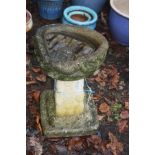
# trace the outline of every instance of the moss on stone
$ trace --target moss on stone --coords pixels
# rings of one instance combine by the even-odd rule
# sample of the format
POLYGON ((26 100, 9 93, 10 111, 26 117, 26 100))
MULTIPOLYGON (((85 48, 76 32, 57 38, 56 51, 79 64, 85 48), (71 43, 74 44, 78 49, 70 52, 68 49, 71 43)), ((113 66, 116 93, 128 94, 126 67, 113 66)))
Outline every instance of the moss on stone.
POLYGON ((35 49, 35 54, 40 65, 48 74, 51 77, 58 80, 70 81, 71 80, 79 80, 79 79, 87 77, 94 73, 100 66, 104 61, 107 53, 108 47, 108 43, 106 39, 100 34, 96 31, 78 27, 60 24, 52 25, 47 25, 40 28, 37 31, 35 39, 35 45, 36 51, 35 49), (73 60, 62 62, 61 61, 57 63, 53 62, 47 49, 47 45, 44 40, 45 33, 52 33, 50 34, 56 33, 66 35, 73 38, 77 38, 82 41, 87 41, 90 46, 96 49, 95 52, 91 53, 86 57, 80 57, 75 60, 73 60))
POLYGON ((88 135, 95 134, 99 126, 99 123, 97 119, 96 121, 97 110, 96 112, 96 107, 92 99, 88 100, 88 96, 86 94, 85 99, 85 107, 83 113, 79 115, 75 116, 70 116, 62 117, 56 116, 55 111, 54 92, 50 90, 45 90, 41 95, 40 105, 41 115, 41 122, 43 129, 44 135, 48 137, 60 137, 79 136, 83 136, 88 135))

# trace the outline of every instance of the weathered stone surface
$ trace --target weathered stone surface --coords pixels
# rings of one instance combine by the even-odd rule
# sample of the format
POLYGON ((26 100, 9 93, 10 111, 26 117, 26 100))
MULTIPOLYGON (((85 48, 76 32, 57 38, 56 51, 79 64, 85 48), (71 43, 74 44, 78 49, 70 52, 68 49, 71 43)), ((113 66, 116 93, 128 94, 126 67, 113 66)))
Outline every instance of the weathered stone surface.
POLYGON ((78 27, 60 24, 55 24, 53 25, 47 25, 40 28, 37 31, 35 39, 35 48, 36 46, 35 53, 36 57, 41 66, 48 74, 51 77, 58 80, 62 80, 66 81, 73 80, 78 80, 82 78, 84 78, 94 73, 100 66, 103 62, 106 56, 108 48, 108 43, 106 39, 102 35, 97 32, 96 31, 78 27))
POLYGON ((47 90, 43 92, 41 96, 40 106, 41 114, 41 121, 43 129, 44 135, 48 137, 62 137, 77 136, 81 136, 93 134, 95 133, 99 125, 99 123, 96 119, 97 112, 96 109, 94 102, 87 96, 85 96, 85 108, 82 114, 81 114, 77 116, 61 117, 56 116, 55 111, 55 106, 54 95, 53 91, 49 90, 47 90))
POLYGON ((55 95, 56 111, 56 115, 59 116, 67 116, 78 115, 82 113, 84 109, 84 101, 85 97, 84 88, 84 79, 80 79, 82 80, 74 81, 63 81, 55 80, 55 95))

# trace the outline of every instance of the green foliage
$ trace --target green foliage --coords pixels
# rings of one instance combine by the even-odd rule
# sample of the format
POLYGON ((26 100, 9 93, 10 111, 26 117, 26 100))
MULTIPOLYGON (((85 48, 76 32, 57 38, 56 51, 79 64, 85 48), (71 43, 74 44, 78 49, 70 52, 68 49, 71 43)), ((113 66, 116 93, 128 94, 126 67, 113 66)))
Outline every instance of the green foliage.
POLYGON ((111 106, 112 117, 113 119, 118 121, 120 118, 120 111, 122 107, 122 104, 120 103, 116 103, 111 106))

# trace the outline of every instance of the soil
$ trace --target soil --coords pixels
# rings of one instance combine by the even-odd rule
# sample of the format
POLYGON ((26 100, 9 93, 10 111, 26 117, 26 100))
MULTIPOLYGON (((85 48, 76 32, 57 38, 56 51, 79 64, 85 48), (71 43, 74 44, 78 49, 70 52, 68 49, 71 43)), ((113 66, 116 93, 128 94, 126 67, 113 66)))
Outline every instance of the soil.
POLYGON ((77 21, 84 22, 88 20, 88 18, 84 15, 76 14, 71 16, 72 19, 77 21))
POLYGON ((58 138, 46 138, 43 133, 40 121, 39 94, 43 91, 47 89, 54 89, 54 81, 47 76, 39 67, 35 60, 33 55, 34 49, 34 45, 33 38, 38 28, 44 25, 55 23, 61 23, 61 19, 52 21, 45 20, 40 17, 39 14, 38 8, 36 3, 32 3, 32 1, 27 0, 27 9, 31 12, 34 23, 34 25, 30 31, 26 35, 27 46, 26 53, 27 60, 26 63, 27 74, 26 78, 27 82, 27 92, 26 111, 27 109, 26 118, 26 136, 27 140, 26 153, 28 155, 67 155, 71 154, 78 155, 129 155, 129 117, 122 117, 122 113, 128 112, 129 96, 129 48, 121 45, 116 42, 112 37, 109 30, 108 25, 108 20, 109 4, 106 4, 98 21, 96 30, 106 37, 109 43, 110 47, 105 61, 100 68, 100 70, 96 71, 95 74, 88 78, 87 79, 88 84, 92 89, 95 93, 93 94, 93 98, 97 107, 98 113, 98 118, 100 122, 100 126, 96 134, 97 135, 93 135, 82 137, 58 138), (104 103, 105 106, 100 106, 104 103))

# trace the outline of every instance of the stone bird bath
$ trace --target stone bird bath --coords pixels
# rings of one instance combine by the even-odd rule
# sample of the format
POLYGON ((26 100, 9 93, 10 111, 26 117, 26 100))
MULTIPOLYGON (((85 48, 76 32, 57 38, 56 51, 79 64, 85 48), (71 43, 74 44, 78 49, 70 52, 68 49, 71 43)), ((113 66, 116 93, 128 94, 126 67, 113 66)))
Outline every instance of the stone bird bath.
POLYGON ((60 24, 53 24, 51 25, 47 25, 42 27, 37 30, 35 38, 35 56, 41 67, 46 73, 47 71, 48 76, 55 80, 55 85, 54 90, 46 90, 42 92, 40 99, 41 122, 43 129, 44 135, 48 137, 59 137, 80 136, 89 135, 95 133, 98 128, 99 123, 96 119, 97 112, 95 104, 91 97, 91 88, 85 83, 84 79, 89 76, 93 74, 100 66, 104 61, 107 53, 108 47, 108 43, 106 39, 100 34, 96 31, 78 27, 60 24))

